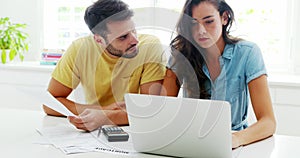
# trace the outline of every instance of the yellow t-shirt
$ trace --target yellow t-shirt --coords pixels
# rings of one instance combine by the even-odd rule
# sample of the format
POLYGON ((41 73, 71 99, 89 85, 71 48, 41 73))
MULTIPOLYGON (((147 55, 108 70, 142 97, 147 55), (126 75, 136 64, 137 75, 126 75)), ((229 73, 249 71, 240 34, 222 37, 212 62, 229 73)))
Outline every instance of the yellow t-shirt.
POLYGON ((106 106, 117 101, 123 101, 124 93, 139 93, 139 88, 142 84, 163 79, 165 74, 165 67, 166 59, 159 39, 153 36, 144 34, 138 36, 139 42, 138 47, 139 53, 133 58, 128 59, 126 58, 112 58, 108 56, 100 46, 94 41, 93 36, 84 37, 74 41, 63 56, 58 63, 52 74, 53 78, 68 87, 74 89, 81 83, 84 90, 86 100, 88 104, 98 104, 102 106, 106 106))

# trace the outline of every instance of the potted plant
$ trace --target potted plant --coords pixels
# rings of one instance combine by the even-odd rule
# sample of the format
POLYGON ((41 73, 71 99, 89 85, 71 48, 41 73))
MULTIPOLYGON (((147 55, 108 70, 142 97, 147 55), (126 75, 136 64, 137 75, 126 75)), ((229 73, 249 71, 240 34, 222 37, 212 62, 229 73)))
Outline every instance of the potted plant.
POLYGON ((22 62, 24 59, 24 53, 28 51, 28 34, 22 31, 28 25, 24 24, 16 23, 12 23, 8 17, 3 17, 5 18, 0 18, 0 44, 1 60, 4 65, 8 61, 6 60, 12 61, 16 56, 20 56, 19 57, 22 62))

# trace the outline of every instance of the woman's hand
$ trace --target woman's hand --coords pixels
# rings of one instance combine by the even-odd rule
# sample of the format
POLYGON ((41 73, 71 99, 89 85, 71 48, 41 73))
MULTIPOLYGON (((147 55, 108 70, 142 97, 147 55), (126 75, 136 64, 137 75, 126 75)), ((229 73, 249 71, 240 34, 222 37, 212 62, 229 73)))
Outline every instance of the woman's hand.
POLYGON ((241 146, 240 141, 238 137, 235 133, 232 133, 232 149, 239 148, 237 147, 241 146))

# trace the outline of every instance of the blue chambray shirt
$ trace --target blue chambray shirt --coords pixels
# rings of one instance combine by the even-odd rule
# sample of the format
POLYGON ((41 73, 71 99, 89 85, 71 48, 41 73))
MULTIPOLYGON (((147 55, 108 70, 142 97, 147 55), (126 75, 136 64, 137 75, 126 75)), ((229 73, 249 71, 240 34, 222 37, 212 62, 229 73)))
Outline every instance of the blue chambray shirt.
MULTIPOLYGON (((240 130, 244 129, 248 127, 247 119, 248 105, 250 104, 248 87, 248 83, 254 79, 262 75, 267 74, 266 69, 261 52, 258 46, 254 43, 247 41, 241 41, 235 44, 227 44, 222 55, 219 59, 221 67, 221 72, 214 82, 211 81, 206 83, 205 85, 208 91, 211 95, 211 99, 216 100, 223 100, 228 101, 231 105, 231 112, 232 130, 240 130)), ((208 78, 210 79, 209 71, 205 64, 202 69, 208 78)), ((183 97, 189 97, 187 93, 183 90, 183 97)), ((170 63, 172 63, 174 59, 170 58, 168 65, 170 69, 170 63)), ((172 66, 171 68, 176 74, 176 66, 172 66)))

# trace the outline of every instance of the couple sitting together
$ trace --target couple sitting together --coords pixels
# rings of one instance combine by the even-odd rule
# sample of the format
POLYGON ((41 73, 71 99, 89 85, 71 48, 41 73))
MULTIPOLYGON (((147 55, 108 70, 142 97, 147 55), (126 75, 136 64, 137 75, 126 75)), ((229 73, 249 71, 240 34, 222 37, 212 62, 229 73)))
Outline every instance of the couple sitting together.
MULTIPOLYGON (((238 131, 232 134, 232 148, 252 143, 275 134, 276 124, 268 87, 266 70, 260 49, 256 44, 230 35, 230 29, 234 20, 234 13, 230 6, 223 0, 186 0, 186 1, 176 27, 176 36, 170 43, 171 56, 166 59, 162 45, 159 39, 151 35, 137 34, 133 20, 134 13, 129 6, 120 0, 98 0, 86 9, 84 19, 92 34, 92 35, 75 40, 66 51, 54 70, 47 90, 59 101, 77 116, 68 116, 69 120, 76 128, 91 131, 108 124, 129 125, 124 100, 124 93, 135 93, 157 95, 172 96, 176 97, 182 87, 184 97, 203 99, 225 100, 231 104, 231 110, 232 130, 238 131), (87 104, 77 103, 66 98, 80 83, 83 88, 87 104), (249 105, 253 106, 257 122, 249 126, 247 122, 247 110, 249 105)), ((46 114, 54 116, 62 116, 61 114, 43 105, 46 114)))

